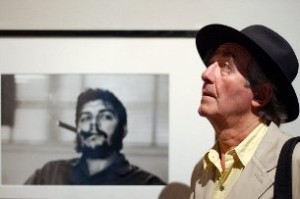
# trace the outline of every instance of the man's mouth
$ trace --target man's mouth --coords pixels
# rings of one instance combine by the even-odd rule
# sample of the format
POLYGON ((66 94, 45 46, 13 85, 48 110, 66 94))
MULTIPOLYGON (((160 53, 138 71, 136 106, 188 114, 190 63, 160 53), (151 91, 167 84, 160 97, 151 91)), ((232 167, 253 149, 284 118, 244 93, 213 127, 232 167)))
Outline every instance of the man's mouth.
POLYGON ((106 144, 107 144, 107 137, 106 133, 102 132, 99 132, 95 134, 93 133, 87 132, 83 132, 81 133, 82 139, 83 146, 84 145, 88 147, 95 148, 96 146, 100 146, 106 144))
POLYGON ((105 137, 104 136, 95 134, 96 135, 93 135, 83 140, 83 144, 88 147, 95 148, 96 146, 100 146, 106 144, 107 142, 105 137))
POLYGON ((202 96, 205 97, 205 96, 210 97, 216 98, 215 94, 211 92, 203 90, 205 91, 202 92, 202 96))
POLYGON ((102 137, 106 138, 108 137, 106 133, 103 131, 99 130, 98 129, 96 133, 92 133, 89 131, 81 131, 80 134, 84 139, 87 139, 92 136, 104 136, 102 137))

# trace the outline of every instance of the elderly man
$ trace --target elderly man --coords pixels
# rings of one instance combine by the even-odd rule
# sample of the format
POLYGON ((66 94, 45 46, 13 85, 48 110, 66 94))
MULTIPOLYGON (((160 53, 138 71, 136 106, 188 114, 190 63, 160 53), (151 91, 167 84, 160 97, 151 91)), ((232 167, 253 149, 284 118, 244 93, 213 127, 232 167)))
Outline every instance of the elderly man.
MULTIPOLYGON (((279 130, 280 123, 290 122, 296 119, 299 113, 299 106, 297 96, 291 84, 298 72, 298 62, 293 50, 286 40, 272 30, 264 26, 258 25, 249 26, 241 31, 221 24, 213 24, 204 27, 197 34, 196 42, 198 51, 207 68, 202 75, 203 84, 201 101, 198 111, 200 115, 206 117, 212 125, 216 136, 216 143, 195 166, 191 182, 192 193, 190 198, 203 199, 211 198, 216 199, 256 199, 273 198, 274 180, 279 153, 285 141, 292 137, 279 130)), ((293 198, 300 198, 300 147, 298 143, 293 154, 293 198)))
POLYGON ((69 160, 52 161, 48 163, 42 168, 38 170, 27 180, 25 184, 65 185, 161 185, 165 183, 162 180, 155 176, 129 163, 126 159, 124 155, 120 153, 122 146, 122 142, 127 133, 127 114, 124 106, 114 94, 106 90, 96 89, 89 89, 79 95, 77 102, 76 113, 76 119, 77 143, 76 150, 82 154, 80 158, 76 158, 69 160))

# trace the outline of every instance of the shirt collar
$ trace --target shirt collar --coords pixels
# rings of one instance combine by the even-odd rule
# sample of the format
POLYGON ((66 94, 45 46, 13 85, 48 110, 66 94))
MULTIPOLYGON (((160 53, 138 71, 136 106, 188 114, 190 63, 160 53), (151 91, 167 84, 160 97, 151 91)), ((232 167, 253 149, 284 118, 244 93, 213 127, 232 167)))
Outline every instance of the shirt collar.
POLYGON ((261 123, 237 146, 234 149, 240 161, 241 161, 244 166, 246 166, 252 157, 256 150, 256 149, 264 136, 268 128, 267 124, 261 123))
POLYGON ((203 164, 205 170, 212 169, 210 168, 216 167, 219 171, 223 170, 221 168, 220 158, 220 155, 218 151, 218 146, 216 142, 215 145, 205 154, 203 164))
MULTIPOLYGON (((227 154, 233 154, 237 156, 239 160, 242 164, 245 167, 252 157, 254 153, 260 142, 264 136, 268 128, 267 124, 261 123, 237 146, 231 150, 226 153, 227 154)), ((222 171, 221 167, 220 158, 219 148, 217 143, 215 143, 213 147, 205 154, 203 162, 204 169, 207 170, 211 168, 215 167, 220 171, 222 171)))

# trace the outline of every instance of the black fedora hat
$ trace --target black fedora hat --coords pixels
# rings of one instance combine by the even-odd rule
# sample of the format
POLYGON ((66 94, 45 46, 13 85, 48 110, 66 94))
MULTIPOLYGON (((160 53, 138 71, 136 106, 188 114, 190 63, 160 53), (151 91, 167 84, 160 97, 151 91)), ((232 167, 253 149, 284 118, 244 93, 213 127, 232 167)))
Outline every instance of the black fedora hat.
POLYGON ((288 119, 284 122, 289 122, 295 120, 299 114, 299 105, 296 93, 292 86, 292 82, 295 78, 298 72, 298 68, 299 66, 297 58, 292 48, 286 40, 277 33, 267 27, 260 25, 255 25, 249 26, 240 31, 228 26, 220 24, 212 24, 204 27, 197 33, 196 40, 197 49, 203 61, 205 60, 206 56, 222 44, 230 42, 239 44, 247 48, 254 57, 265 74, 272 82, 275 85, 276 89, 275 93, 280 103, 285 106, 288 119))

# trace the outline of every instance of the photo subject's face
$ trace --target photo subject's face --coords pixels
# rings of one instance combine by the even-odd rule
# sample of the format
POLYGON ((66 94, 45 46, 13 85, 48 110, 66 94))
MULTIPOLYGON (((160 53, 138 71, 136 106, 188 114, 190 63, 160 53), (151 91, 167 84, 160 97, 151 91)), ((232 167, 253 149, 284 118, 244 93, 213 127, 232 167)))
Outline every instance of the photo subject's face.
POLYGON ((78 124, 78 132, 80 136, 83 148, 95 149, 98 147, 104 146, 103 147, 111 145, 111 139, 118 125, 119 120, 115 112, 110 105, 106 104, 101 100, 95 100, 86 103, 82 108, 79 119, 78 124))

